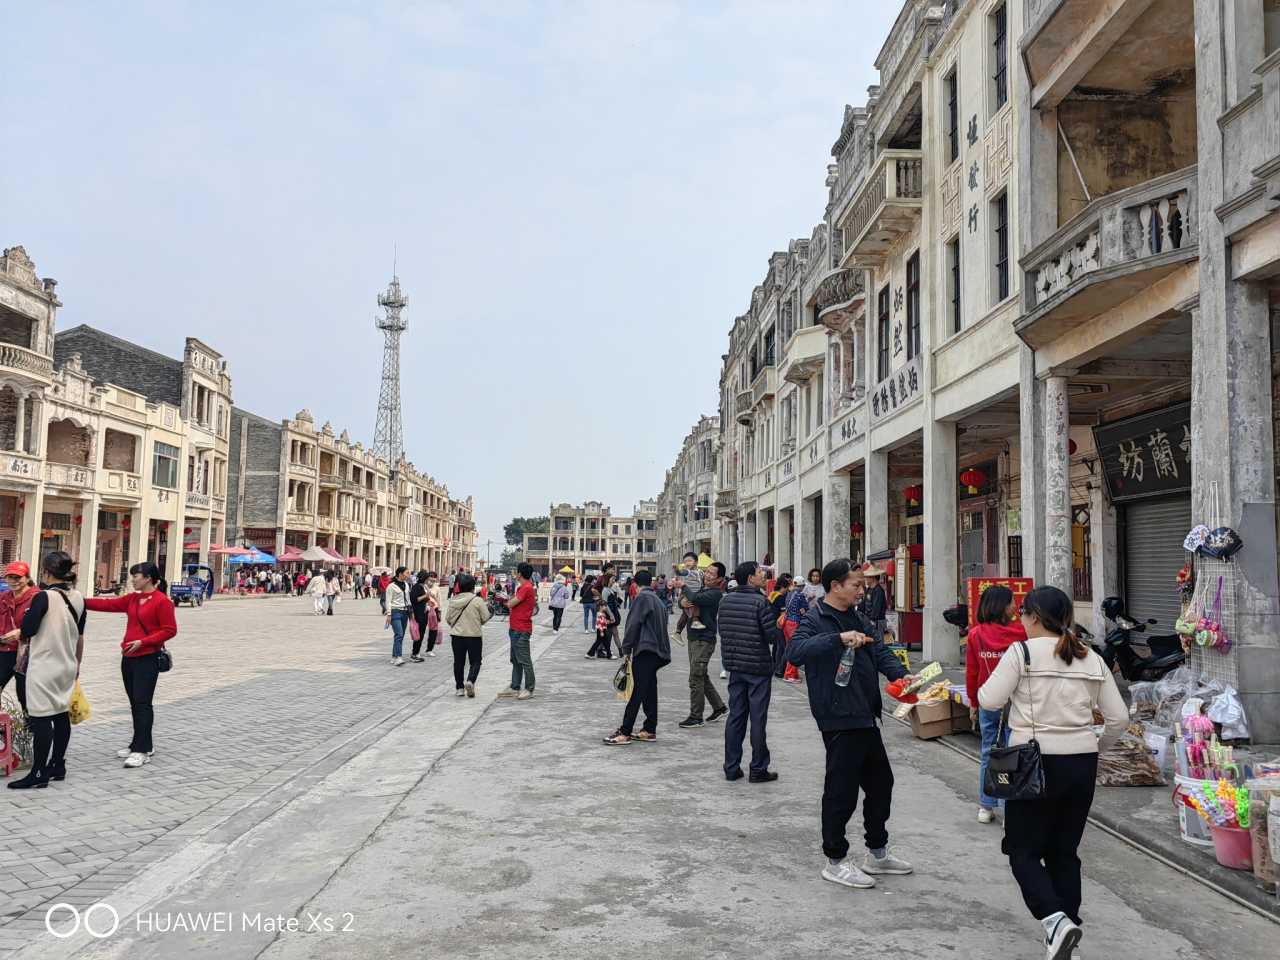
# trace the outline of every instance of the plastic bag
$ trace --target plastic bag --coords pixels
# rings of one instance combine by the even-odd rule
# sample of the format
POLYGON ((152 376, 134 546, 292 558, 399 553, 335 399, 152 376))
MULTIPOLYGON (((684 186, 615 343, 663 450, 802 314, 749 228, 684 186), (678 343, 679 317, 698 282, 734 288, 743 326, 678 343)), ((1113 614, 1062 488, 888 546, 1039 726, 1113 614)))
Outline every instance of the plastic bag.
POLYGON ((616 672, 612 682, 615 689, 617 698, 625 702, 629 701, 634 689, 634 678, 631 661, 628 656, 616 672))
POLYGON ((1141 681, 1130 684, 1128 690, 1130 697, 1130 716, 1135 719, 1148 720, 1154 718, 1160 699, 1157 690, 1157 683, 1150 681, 1141 681))
POLYGON ((1250 737, 1247 721, 1243 707, 1234 688, 1227 686, 1219 696, 1215 698, 1209 706, 1207 713, 1209 719, 1222 726, 1221 740, 1235 740, 1246 739, 1250 737))
POLYGON ((77 679, 74 685, 69 706, 70 722, 74 725, 84 722, 91 716, 90 704, 85 696, 77 679))

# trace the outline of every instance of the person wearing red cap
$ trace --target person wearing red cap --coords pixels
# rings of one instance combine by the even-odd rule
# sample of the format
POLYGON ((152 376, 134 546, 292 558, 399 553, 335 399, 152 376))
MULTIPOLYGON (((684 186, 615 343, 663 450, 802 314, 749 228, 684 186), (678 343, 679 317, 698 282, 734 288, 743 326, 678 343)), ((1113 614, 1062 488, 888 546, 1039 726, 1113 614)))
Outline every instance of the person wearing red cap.
POLYGON ((152 730, 154 720, 153 697, 167 640, 176 636, 177 628, 173 602, 167 594, 164 581, 156 564, 144 561, 130 567, 134 591, 120 597, 95 597, 86 599, 88 609, 103 612, 124 612, 127 616, 126 630, 121 645, 122 655, 121 668, 124 685, 130 704, 133 722, 133 736, 130 745, 117 753, 127 768, 138 768, 149 762, 153 753, 152 730))
POLYGON ((20 704, 26 711, 25 675, 17 670, 19 655, 19 640, 8 638, 17 632, 32 601, 39 591, 30 578, 30 569, 28 563, 17 561, 7 565, 3 575, 8 591, 0 595, 0 694, 12 677, 15 681, 15 689, 20 704))

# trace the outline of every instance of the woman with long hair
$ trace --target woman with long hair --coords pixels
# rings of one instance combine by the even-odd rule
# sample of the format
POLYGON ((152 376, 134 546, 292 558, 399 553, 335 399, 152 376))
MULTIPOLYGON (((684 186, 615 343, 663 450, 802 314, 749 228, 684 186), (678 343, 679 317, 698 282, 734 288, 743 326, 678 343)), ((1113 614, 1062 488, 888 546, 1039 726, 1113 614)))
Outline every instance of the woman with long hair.
POLYGON ((584 620, 584 632, 593 632, 596 628, 596 615, 594 587, 596 579, 594 575, 589 575, 584 580, 582 584, 579 598, 582 605, 584 620))
MULTIPOLYGON (((417 635, 412 644, 411 661, 420 663, 425 661, 421 654, 423 644, 428 635, 429 607, 430 592, 427 570, 418 571, 414 584, 409 589, 409 600, 413 619, 417 629, 417 635)), ((434 651, 429 649, 428 656, 435 657, 434 651)))
MULTIPOLYGON (((983 591, 976 614, 976 624, 968 631, 966 647, 966 688, 970 705, 970 717, 981 736, 981 750, 979 774, 979 803, 978 820, 982 823, 991 823, 998 800, 985 793, 984 784, 991 749, 995 745, 1001 725, 1001 711, 983 709, 978 706, 978 689, 988 679, 1006 650, 1013 644, 1027 639, 1026 631, 1017 618, 1017 607, 1010 588, 995 583, 983 591)), ((1007 730, 1003 740, 1007 741, 1007 730)))
POLYGON ((407 580, 407 567, 401 566, 396 568, 394 575, 387 587, 385 596, 387 606, 386 623, 392 628, 393 636, 391 664, 398 666, 403 665, 405 661, 402 655, 404 635, 406 631, 411 610, 407 580))
POLYGON ((983 710, 999 711, 1009 704, 1010 745, 1038 743, 1044 775, 1044 790, 1040 797, 1006 801, 1003 848, 1029 911, 1042 923, 1048 960, 1065 960, 1081 939, 1081 864, 1077 852, 1093 799, 1099 754, 1119 739, 1129 716, 1113 676, 1100 656, 1073 633, 1073 601, 1057 587, 1043 586, 1030 591, 1024 600, 1021 618, 1028 640, 1010 645, 977 694, 983 710), (1094 709, 1104 716, 1105 728, 1100 741, 1094 730, 1094 709))
POLYGON ((144 562, 130 567, 133 592, 117 597, 92 597, 85 601, 89 610, 100 612, 124 612, 127 617, 125 634, 121 642, 121 670, 124 687, 130 704, 133 724, 133 735, 129 746, 116 752, 126 768, 137 768, 149 763, 153 754, 154 694, 162 664, 169 658, 164 645, 177 634, 174 606, 167 593, 167 586, 156 563, 144 562))
POLYGON ((75 564, 66 552, 54 551, 46 556, 42 564, 43 589, 32 598, 19 627, 14 631, 27 646, 26 681, 26 708, 33 745, 32 767, 27 776, 7 784, 10 789, 46 788, 51 780, 64 780, 66 776, 65 757, 71 731, 70 702, 82 659, 85 616, 85 599, 75 588, 75 564))

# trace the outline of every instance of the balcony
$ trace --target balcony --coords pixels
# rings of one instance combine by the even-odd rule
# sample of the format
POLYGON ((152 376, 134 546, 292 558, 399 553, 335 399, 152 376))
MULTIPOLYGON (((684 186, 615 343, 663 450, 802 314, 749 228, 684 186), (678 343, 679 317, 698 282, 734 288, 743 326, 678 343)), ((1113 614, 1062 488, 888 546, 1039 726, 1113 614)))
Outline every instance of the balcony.
POLYGON ((141 476, 135 473, 117 470, 104 470, 106 485, 106 492, 110 495, 137 498, 141 497, 142 480, 141 476))
POLYGON ((19 374, 24 380, 34 381, 46 386, 51 384, 53 368, 52 358, 13 343, 0 343, 0 372, 19 374))
POLYGON ((752 389, 745 389, 737 392, 735 396, 735 417, 740 424, 749 425, 754 421, 751 411, 754 396, 752 389))
POLYGON ((46 483, 53 486, 78 490, 93 490, 95 482, 95 472, 93 468, 78 465, 48 462, 44 463, 44 478, 46 483))
POLYGON ((922 206, 922 155, 920 150, 887 149, 881 152, 873 169, 864 182, 840 226, 846 241, 843 267, 878 267, 891 246, 919 222, 922 206))
POLYGON ((188 491, 186 494, 186 504, 187 508, 203 509, 208 509, 211 503, 211 499, 208 495, 195 491, 188 491))
POLYGON ((808 304, 813 308, 819 322, 833 332, 840 333, 847 331, 861 308, 865 298, 863 273, 859 270, 847 269, 836 269, 827 273, 817 284, 808 304))
POLYGON ((1021 261, 1024 277, 1024 315, 1014 322, 1017 334, 1032 348, 1045 346, 1072 329, 1128 300, 1198 257, 1195 217, 1197 198, 1196 167, 1190 167, 1096 199, 1021 261))
POLYGON ((322 515, 318 515, 316 519, 316 528, 322 531, 333 531, 335 528, 335 521, 332 516, 322 515))
POLYGON ((777 391, 777 370, 771 360, 759 369, 752 382, 752 406, 757 405, 765 400, 773 398, 777 391))
POLYGON ((783 376, 788 382, 799 384, 806 383, 823 368, 827 347, 828 328, 821 326, 809 326, 801 329, 794 334, 787 347, 783 376))
POLYGON ((318 476, 319 484, 327 487, 336 488, 340 486, 342 481, 339 475, 335 473, 321 471, 318 476))
POLYGON ((42 475, 40 459, 9 451, 0 451, 0 475, 7 479, 15 479, 34 482, 42 475))
POLYGON ((310 514, 302 512, 298 512, 290 510, 286 512, 286 526, 292 529, 308 529, 312 527, 313 523, 310 514))
POLYGON ((1224 113, 1219 122, 1223 134, 1224 202, 1217 210, 1227 234, 1233 238, 1232 267, 1236 278, 1255 272, 1259 266, 1270 266, 1273 245, 1252 237, 1238 238, 1236 234, 1271 216, 1280 198, 1280 126, 1273 120, 1280 115, 1280 50, 1265 58, 1254 71, 1255 85, 1250 93, 1224 113))

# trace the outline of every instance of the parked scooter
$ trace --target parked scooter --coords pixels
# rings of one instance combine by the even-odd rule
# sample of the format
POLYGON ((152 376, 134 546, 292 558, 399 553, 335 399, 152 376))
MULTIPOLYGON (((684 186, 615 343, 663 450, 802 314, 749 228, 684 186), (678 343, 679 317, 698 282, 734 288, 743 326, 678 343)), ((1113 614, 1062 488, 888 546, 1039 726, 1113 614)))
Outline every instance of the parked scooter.
POLYGON ((1116 625, 1108 631, 1102 647, 1093 646, 1111 669, 1130 682, 1157 680, 1184 664, 1186 658, 1178 634, 1145 636, 1146 627, 1158 624, 1153 618, 1141 623, 1128 615, 1120 597, 1109 597, 1102 600, 1101 611, 1104 617, 1116 625), (1134 647, 1140 643, 1147 647, 1146 655, 1134 647))

